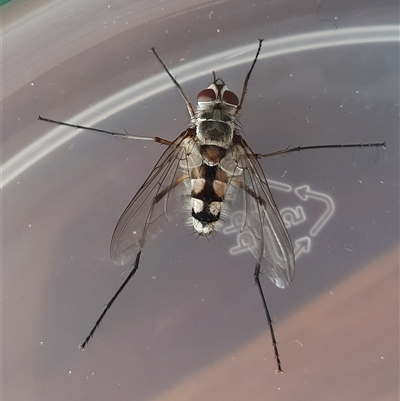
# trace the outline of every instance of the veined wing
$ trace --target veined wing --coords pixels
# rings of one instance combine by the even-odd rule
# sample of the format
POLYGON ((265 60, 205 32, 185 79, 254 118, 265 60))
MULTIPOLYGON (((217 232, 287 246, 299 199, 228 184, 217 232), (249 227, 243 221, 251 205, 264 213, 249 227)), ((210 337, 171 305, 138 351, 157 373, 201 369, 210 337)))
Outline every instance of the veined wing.
POLYGON ((115 264, 120 265, 130 264, 134 261, 137 254, 148 241, 156 237, 161 231, 164 224, 172 220, 181 209, 184 196, 190 195, 190 166, 196 163, 190 155, 192 149, 195 145, 195 128, 189 128, 176 139, 162 155, 149 176, 129 204, 116 225, 111 242, 110 250, 111 256, 115 264))
POLYGON ((290 238, 270 190, 266 178, 257 158, 241 136, 235 135, 232 150, 232 157, 237 161, 237 172, 232 176, 231 183, 241 189, 237 191, 235 201, 231 203, 233 208, 242 214, 237 223, 239 231, 245 235, 250 235, 249 248, 260 264, 262 269, 276 286, 284 288, 292 281, 294 274, 294 267, 295 263, 293 247, 290 238))

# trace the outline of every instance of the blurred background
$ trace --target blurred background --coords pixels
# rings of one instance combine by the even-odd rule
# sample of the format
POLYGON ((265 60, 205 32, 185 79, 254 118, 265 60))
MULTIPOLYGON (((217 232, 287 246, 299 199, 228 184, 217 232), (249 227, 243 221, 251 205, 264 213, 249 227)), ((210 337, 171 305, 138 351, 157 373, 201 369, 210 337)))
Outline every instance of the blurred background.
POLYGON ((2 400, 207 400, 398 400, 399 387, 399 6, 397 1, 252 1, 138 1, 12 0, 1 7, 2 21, 2 400), (112 307, 84 353, 79 347, 104 307, 129 272, 129 267, 114 267, 109 255, 109 242, 117 220, 165 149, 155 143, 127 141, 96 133, 65 128, 37 121, 38 116, 115 131, 174 139, 188 126, 188 115, 183 100, 149 49, 154 46, 191 101, 211 83, 213 69, 238 96, 257 47, 257 38, 265 38, 261 55, 251 78, 241 118, 245 138, 255 153, 267 153, 293 146, 386 141, 386 149, 319 150, 266 159, 260 161, 293 240, 297 258, 295 280, 286 290, 277 289, 265 275, 261 278, 277 336, 284 374, 278 376, 264 311, 253 277, 255 259, 242 245, 235 229, 226 229, 208 240, 196 237, 181 215, 143 250, 140 269, 112 307))

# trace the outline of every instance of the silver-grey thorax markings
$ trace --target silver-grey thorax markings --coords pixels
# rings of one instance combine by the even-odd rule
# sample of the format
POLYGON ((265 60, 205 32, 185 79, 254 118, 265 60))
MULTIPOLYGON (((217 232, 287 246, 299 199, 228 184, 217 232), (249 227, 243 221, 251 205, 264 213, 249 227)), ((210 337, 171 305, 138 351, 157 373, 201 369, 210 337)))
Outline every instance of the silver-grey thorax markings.
POLYGON ((48 119, 39 116, 39 120, 77 128, 85 129, 136 140, 151 140, 168 146, 145 182, 133 198, 116 225, 111 242, 111 257, 117 265, 133 265, 131 272, 108 303, 81 346, 85 347, 114 301, 138 269, 142 250, 147 243, 161 232, 164 225, 170 221, 179 213, 187 213, 188 223, 201 237, 223 228, 228 212, 241 211, 245 216, 241 222, 241 231, 248 230, 255 240, 251 250, 256 259, 254 278, 261 297, 271 336, 278 373, 282 369, 272 322, 259 278, 261 268, 276 286, 284 289, 293 279, 295 262, 292 243, 267 183, 265 176, 258 160, 266 157, 310 149, 357 147, 384 147, 384 143, 333 145, 300 146, 266 154, 254 154, 241 135, 238 115, 242 107, 249 80, 262 46, 260 39, 257 52, 245 78, 240 99, 228 89, 224 82, 213 73, 213 81, 209 87, 198 93, 196 112, 181 87, 152 47, 152 51, 184 99, 190 118, 190 125, 174 142, 158 137, 143 137, 97 129, 48 119))

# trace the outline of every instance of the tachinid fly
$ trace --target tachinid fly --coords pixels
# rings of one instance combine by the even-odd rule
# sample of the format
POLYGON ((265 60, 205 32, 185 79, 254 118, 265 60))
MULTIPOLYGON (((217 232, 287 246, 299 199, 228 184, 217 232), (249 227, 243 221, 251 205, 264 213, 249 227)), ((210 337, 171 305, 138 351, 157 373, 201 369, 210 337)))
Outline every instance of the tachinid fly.
POLYGON ((266 179, 258 160, 265 157, 309 149, 356 147, 384 147, 384 143, 338 145, 300 146, 266 154, 254 154, 241 135, 238 115, 242 107, 250 76, 258 58, 262 45, 260 39, 258 49, 244 82, 240 99, 228 89, 224 82, 213 73, 213 82, 208 88, 201 91, 197 97, 197 107, 196 112, 181 87, 153 48, 153 52, 184 99, 190 116, 190 126, 173 142, 157 137, 152 138, 112 132, 57 121, 39 117, 40 120, 138 140, 151 140, 168 146, 145 182, 131 201, 118 222, 111 241, 111 257, 117 265, 131 264, 133 269, 105 308, 81 347, 85 348, 106 313, 138 268, 141 252, 146 243, 158 235, 166 223, 183 210, 190 218, 190 223, 199 235, 206 236, 223 228, 228 211, 240 210, 244 216, 240 224, 241 232, 247 231, 252 234, 254 244, 249 248, 256 259, 254 276, 264 307, 271 335, 278 372, 283 372, 271 319, 259 278, 261 268, 276 286, 284 289, 293 279, 295 262, 292 243, 271 193, 266 179))

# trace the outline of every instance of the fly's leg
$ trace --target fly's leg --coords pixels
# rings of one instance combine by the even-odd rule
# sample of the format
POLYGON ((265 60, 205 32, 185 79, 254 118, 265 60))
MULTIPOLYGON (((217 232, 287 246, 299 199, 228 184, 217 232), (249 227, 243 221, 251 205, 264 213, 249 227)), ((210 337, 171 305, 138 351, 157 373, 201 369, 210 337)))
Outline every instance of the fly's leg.
POLYGON ((151 137, 137 136, 126 133, 128 132, 122 133, 110 131, 74 124, 64 122, 50 119, 40 116, 38 118, 39 121, 43 121, 59 125, 71 127, 77 129, 82 129, 97 132, 103 133, 117 137, 121 137, 125 139, 144 140, 149 141, 153 141, 165 145, 169 146, 173 143, 171 141, 158 137, 151 137))
POLYGON ((240 110, 241 110, 245 95, 247 91, 248 84, 250 77, 255 65, 261 50, 263 39, 258 39, 259 43, 259 45, 255 56, 251 66, 245 78, 245 80, 243 86, 242 92, 239 104, 236 110, 236 114, 238 114, 240 110))
POLYGON ((156 51, 154 47, 150 49, 156 57, 170 78, 176 87, 183 98, 186 104, 187 109, 189 113, 191 120, 194 121, 196 120, 196 116, 193 107, 188 98, 184 92, 182 88, 175 78, 172 75, 169 70, 159 56, 156 51))
POLYGON ((84 350, 89 341, 93 336, 94 333, 99 326, 101 322, 105 315, 112 305, 118 296, 130 280, 136 272, 139 266, 139 263, 141 252, 140 250, 137 255, 131 271, 125 280, 107 304, 105 308, 99 318, 98 318, 89 334, 86 338, 85 341, 79 346, 84 350))
POLYGON ((330 149, 334 148, 338 149, 349 148, 385 148, 385 142, 381 142, 379 143, 369 143, 347 144, 343 144, 323 145, 305 146, 289 147, 285 149, 279 151, 263 154, 254 154, 257 159, 274 156, 288 154, 293 152, 297 152, 305 150, 318 149, 330 149))
POLYGON ((283 373, 283 370, 282 370, 280 358, 278 350, 277 343, 273 327, 272 321, 267 305, 263 292, 259 278, 260 270, 260 264, 261 263, 257 262, 254 273, 254 278, 260 294, 264 308, 268 323, 271 337, 274 350, 275 357, 277 365, 277 373, 283 373))

